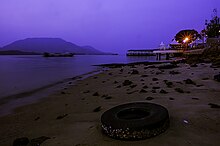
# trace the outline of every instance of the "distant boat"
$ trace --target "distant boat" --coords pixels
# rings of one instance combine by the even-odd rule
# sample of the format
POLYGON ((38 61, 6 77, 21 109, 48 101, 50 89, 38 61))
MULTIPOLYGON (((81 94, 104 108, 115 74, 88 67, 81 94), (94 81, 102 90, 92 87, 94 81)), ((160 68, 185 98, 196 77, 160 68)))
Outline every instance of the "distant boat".
POLYGON ((75 55, 72 53, 51 53, 45 52, 43 55, 43 57, 72 57, 75 55))

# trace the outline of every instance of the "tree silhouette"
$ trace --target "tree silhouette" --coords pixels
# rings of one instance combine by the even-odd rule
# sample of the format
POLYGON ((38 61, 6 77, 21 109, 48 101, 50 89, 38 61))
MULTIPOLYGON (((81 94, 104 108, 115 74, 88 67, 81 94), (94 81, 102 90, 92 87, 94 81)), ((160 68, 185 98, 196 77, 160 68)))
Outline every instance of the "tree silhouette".
POLYGON ((206 31, 206 35, 210 38, 212 38, 219 37, 220 35, 220 27, 219 18, 220 17, 217 16, 213 17, 212 21, 211 19, 209 23, 207 23, 206 31))
POLYGON ((188 44, 194 41, 199 37, 200 37, 199 33, 195 30, 193 29, 191 30, 182 30, 177 33, 175 37, 175 40, 179 43, 183 44, 187 43, 188 44))

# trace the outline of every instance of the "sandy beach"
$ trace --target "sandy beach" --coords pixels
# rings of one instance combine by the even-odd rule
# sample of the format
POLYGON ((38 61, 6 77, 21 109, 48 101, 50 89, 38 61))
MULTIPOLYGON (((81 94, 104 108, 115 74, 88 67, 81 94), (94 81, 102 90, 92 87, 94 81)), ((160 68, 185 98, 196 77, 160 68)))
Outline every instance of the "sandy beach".
POLYGON ((220 145, 220 108, 216 105, 220 105, 220 82, 214 81, 213 76, 220 73, 220 68, 212 68, 210 64, 201 63, 196 66, 192 66, 183 63, 179 63, 176 68, 170 69, 157 69, 160 64, 152 65, 146 65, 142 64, 130 66, 125 66, 117 68, 111 68, 98 74, 79 81, 75 84, 68 82, 57 92, 50 95, 39 102, 34 104, 28 105, 15 109, 14 113, 0 118, 0 146, 11 146, 16 138, 26 137, 30 139, 38 138, 44 136, 46 140, 42 142, 41 146, 120 146, 141 146, 145 145, 152 146, 184 146, 188 145, 195 146, 216 146, 220 145), (112 139, 102 133, 101 128, 100 118, 103 112, 117 105, 134 101, 149 102, 159 104, 167 108, 170 116, 170 127, 163 133, 155 137, 149 139, 138 141, 122 141, 112 139), (125 80, 131 81, 131 85, 122 85, 125 80))

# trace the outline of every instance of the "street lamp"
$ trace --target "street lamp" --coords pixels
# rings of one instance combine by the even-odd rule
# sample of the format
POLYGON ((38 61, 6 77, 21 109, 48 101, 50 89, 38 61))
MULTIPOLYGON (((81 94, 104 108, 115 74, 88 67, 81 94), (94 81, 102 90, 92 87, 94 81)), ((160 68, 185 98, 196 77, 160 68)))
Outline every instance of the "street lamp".
POLYGON ((182 41, 185 43, 187 43, 189 40, 189 38, 187 37, 182 41))
POLYGON ((183 43, 184 43, 186 47, 185 50, 187 50, 188 44, 186 43, 190 40, 189 39, 187 36, 183 41, 183 43))

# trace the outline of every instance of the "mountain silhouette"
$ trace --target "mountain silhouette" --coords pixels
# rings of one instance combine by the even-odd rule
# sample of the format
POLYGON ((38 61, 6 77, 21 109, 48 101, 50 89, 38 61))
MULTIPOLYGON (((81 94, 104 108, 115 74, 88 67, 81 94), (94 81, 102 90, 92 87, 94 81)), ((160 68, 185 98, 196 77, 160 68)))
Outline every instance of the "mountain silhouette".
POLYGON ((46 52, 53 53, 63 53, 68 52, 76 54, 82 54, 95 55, 108 54, 110 53, 105 53, 98 50, 90 46, 79 46, 73 43, 69 42, 66 41, 60 38, 26 38, 28 39, 20 40, 16 41, 12 43, 1 48, 0 51, 12 50, 16 50, 24 52, 29 52, 42 53, 46 52))

